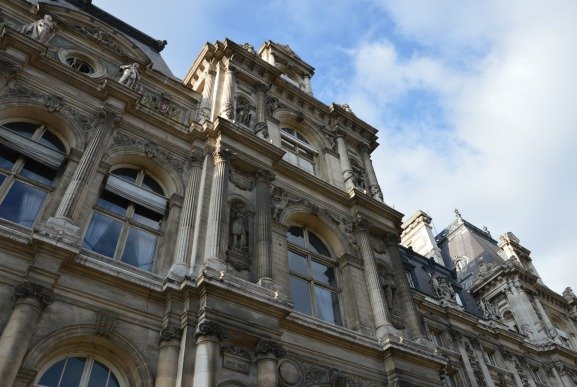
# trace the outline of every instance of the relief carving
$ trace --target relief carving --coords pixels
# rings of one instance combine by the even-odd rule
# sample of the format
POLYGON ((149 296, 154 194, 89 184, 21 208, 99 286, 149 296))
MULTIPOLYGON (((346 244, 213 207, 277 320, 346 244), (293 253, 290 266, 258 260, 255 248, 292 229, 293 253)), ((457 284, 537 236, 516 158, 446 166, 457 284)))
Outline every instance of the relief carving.
POLYGON ((114 327, 117 318, 113 315, 105 313, 98 313, 96 321, 95 326, 96 335, 100 336, 109 337, 114 327))
POLYGON ((279 221, 282 213, 285 208, 290 204, 307 203, 309 202, 287 191, 280 187, 273 187, 271 193, 271 215, 274 220, 279 221))
POLYGON ((66 23, 65 27, 70 29, 95 41, 99 44, 108 48, 116 53, 121 56, 127 56, 124 50, 116 43, 114 41, 109 34, 103 31, 98 28, 91 26, 84 26, 70 23, 66 23))
POLYGON ((113 139, 114 144, 120 146, 128 146, 139 150, 145 154, 150 158, 157 158, 163 161, 172 167, 176 172, 181 173, 184 171, 185 161, 175 158, 172 153, 160 147, 156 142, 142 139, 122 131, 117 131, 113 139))
POLYGON ((456 294, 449 280, 444 276, 431 273, 431 277, 429 281, 432 287, 436 297, 441 300, 452 302, 456 302, 456 294))

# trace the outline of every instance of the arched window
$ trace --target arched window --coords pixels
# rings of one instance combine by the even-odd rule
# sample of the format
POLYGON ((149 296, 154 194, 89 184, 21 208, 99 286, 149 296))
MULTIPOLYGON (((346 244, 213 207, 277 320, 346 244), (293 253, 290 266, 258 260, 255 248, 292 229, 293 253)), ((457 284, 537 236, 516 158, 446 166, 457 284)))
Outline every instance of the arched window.
POLYGON ((152 269, 157 243, 160 236, 160 226, 165 212, 167 201, 160 185, 145 171, 132 168, 120 168, 110 172, 105 186, 98 200, 84 239, 84 248, 115 259, 148 271, 152 269))
POLYGON ((283 159, 305 171, 312 174, 315 174, 314 159, 318 153, 310 144, 308 140, 300 133, 294 129, 285 127, 281 129, 281 143, 282 147, 286 152, 283 159))
POLYGON ((41 376, 35 386, 42 387, 121 387, 118 377, 107 365, 91 356, 71 356, 60 360, 49 367, 41 376))
POLYGON ((11 122, 0 126, 0 217, 27 227, 32 227, 54 182, 60 168, 66 157, 66 148, 57 136, 49 130, 45 126, 27 122, 11 122))
POLYGON ((332 255, 321 239, 307 228, 292 226, 287 233, 289 266, 290 272, 290 284, 292 300, 297 311, 307 314, 337 325, 342 325, 342 321, 339 303, 339 292, 335 270, 330 264, 332 255))

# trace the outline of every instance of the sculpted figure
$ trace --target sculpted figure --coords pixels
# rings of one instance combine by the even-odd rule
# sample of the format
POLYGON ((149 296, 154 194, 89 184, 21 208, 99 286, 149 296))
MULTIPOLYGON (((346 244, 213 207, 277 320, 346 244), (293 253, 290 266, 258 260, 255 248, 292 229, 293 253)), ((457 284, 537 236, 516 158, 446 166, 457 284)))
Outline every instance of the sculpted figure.
POLYGON ((20 26, 19 32, 29 36, 33 39, 43 43, 45 42, 50 35, 54 30, 56 26, 50 15, 45 15, 43 19, 37 20, 27 25, 20 26))
POLYGON ((380 276, 379 276, 382 288, 383 288, 388 309, 392 311, 394 304, 395 300, 394 296, 397 289, 395 282, 394 275, 391 273, 386 272, 384 273, 380 273, 380 276))
POLYGON ((230 243, 232 247, 243 250, 247 247, 246 229, 245 226, 245 219, 242 213, 239 211, 232 215, 231 230, 231 241, 230 243))
POLYGON ((243 101, 237 105, 236 112, 236 116, 237 122, 238 122, 248 127, 250 124, 251 116, 250 112, 251 110, 251 106, 247 103, 243 101))
POLYGON ((134 63, 132 64, 122 65, 118 68, 123 71, 121 76, 118 82, 123 85, 133 89, 136 83, 140 77, 138 72, 139 68, 139 63, 134 63))
POLYGON ((451 285, 445 277, 441 276, 436 276, 432 274, 430 282, 437 297, 438 298, 444 300, 455 302, 455 293, 451 285))

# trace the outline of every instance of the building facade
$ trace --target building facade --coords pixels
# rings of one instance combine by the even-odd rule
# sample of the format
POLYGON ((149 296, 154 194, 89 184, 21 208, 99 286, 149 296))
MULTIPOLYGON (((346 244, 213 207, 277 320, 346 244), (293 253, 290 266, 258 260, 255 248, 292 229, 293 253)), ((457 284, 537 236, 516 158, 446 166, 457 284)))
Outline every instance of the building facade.
POLYGON ((159 54, 166 45, 83 0, 40 1, 3 0, 0 12, 0 385, 13 386, 404 386, 577 386, 577 299, 569 287, 561 296, 545 287, 531 262, 530 253, 511 232, 496 240, 458 215, 454 223, 435 237, 427 214, 419 212, 403 223, 403 214, 385 204, 369 155, 377 146, 377 130, 356 116, 347 105, 325 104, 315 98, 310 83, 315 70, 287 46, 267 40, 259 49, 227 40, 204 46, 183 81, 174 76, 159 54))

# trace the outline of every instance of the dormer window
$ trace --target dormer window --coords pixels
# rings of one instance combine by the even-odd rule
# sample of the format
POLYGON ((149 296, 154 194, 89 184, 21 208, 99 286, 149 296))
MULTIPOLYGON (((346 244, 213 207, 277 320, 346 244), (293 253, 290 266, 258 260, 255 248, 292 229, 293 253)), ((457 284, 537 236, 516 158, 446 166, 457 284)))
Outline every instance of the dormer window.
POLYGON ((281 128, 281 143, 282 147, 286 152, 282 159, 311 174, 315 174, 314 159, 318 152, 311 146, 309 141, 299 132, 292 128, 281 128))

